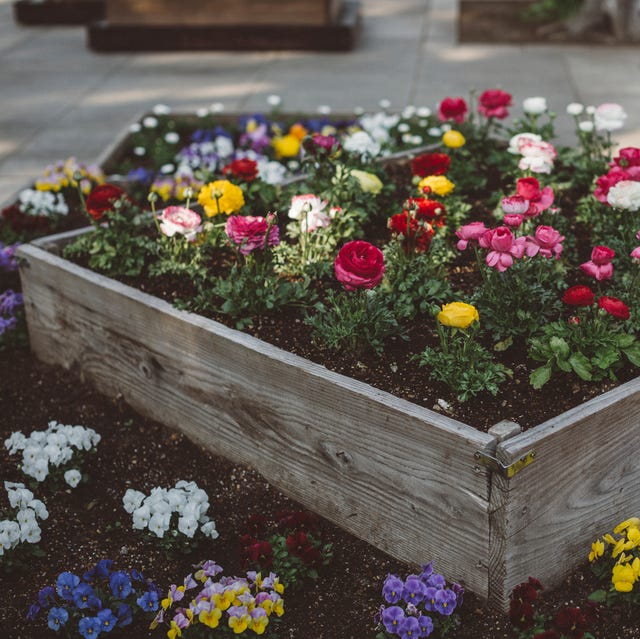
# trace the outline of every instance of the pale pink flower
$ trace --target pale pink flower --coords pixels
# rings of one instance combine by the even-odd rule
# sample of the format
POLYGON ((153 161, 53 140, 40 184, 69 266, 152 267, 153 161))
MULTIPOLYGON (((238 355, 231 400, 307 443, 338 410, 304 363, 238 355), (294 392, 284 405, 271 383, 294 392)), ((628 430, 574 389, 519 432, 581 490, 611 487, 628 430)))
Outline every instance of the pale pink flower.
POLYGON ((520 195, 505 197, 501 199, 501 208, 505 214, 509 214, 522 215, 526 213, 529 207, 529 201, 520 195))
POLYGON ((556 148, 550 143, 542 141, 537 141, 529 139, 522 139, 519 144, 519 150, 522 156, 518 166, 522 170, 529 170, 535 173, 550 173, 553 167, 554 161, 557 156, 556 148))
POLYGON ((580 265, 580 267, 583 272, 599 281, 609 279, 613 276, 613 267, 612 260, 615 256, 615 251, 605 246, 596 246, 592 251, 591 260, 580 265))
POLYGON ((594 118, 595 126, 597 131, 612 131, 617 130, 623 127, 626 119, 627 115, 622 106, 616 103, 603 103, 595 109, 594 118))
POLYGON ((159 222, 161 232, 168 237, 172 237, 177 234, 182 235, 189 241, 193 241, 202 227, 202 223, 201 216, 195 212, 187 208, 179 206, 169 206, 160 213, 157 218, 159 222))
POLYGON ((523 257, 526 245, 526 237, 516 238, 508 227, 504 226, 495 229, 487 230, 479 239, 479 245, 483 248, 490 250, 486 257, 486 263, 491 267, 496 268, 499 272, 503 272, 513 264, 513 257, 519 259, 523 257))
POLYGON ((465 250, 468 246, 470 242, 478 242, 479 238, 487 231, 487 227, 481 222, 473 222, 462 226, 454 232, 459 239, 457 246, 458 250, 465 250))
POLYGON ((310 215, 318 215, 324 211, 328 203, 328 200, 322 200, 317 196, 313 194, 305 194, 292 197, 290 208, 287 216, 292 219, 298 220, 310 215))
POLYGON ((526 253, 528 256, 532 257, 538 254, 546 258, 554 257, 558 260, 563 250, 562 242, 565 238, 556 230, 550 226, 541 225, 537 227, 533 238, 527 238, 526 253))

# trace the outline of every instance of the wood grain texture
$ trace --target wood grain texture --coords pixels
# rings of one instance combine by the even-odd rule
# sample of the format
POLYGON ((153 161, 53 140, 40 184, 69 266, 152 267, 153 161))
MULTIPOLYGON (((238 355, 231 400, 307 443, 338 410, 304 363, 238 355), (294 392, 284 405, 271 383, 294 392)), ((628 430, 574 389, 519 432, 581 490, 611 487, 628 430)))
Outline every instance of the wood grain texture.
POLYGON ((591 542, 628 517, 640 515, 640 379, 636 379, 505 442, 498 446, 498 453, 508 461, 514 460, 530 450, 536 450, 535 461, 511 479, 504 493, 504 524, 506 575, 503 594, 508 595, 511 589, 530 575, 537 576, 548 587, 556 585, 577 565, 586 561, 591 542))
POLYGON ((463 579, 468 588, 486 597, 488 592, 489 528, 489 472, 475 465, 474 452, 494 445, 491 436, 346 377, 200 316, 175 310, 167 303, 74 265, 31 245, 18 249, 26 262, 21 271, 32 349, 42 360, 74 369, 108 395, 120 394, 138 411, 186 434, 215 453, 256 468, 266 479, 301 503, 390 554, 416 564, 432 560, 449 579, 463 579))
POLYGON ((194 26, 209 25, 329 25, 336 21, 342 0, 181 0, 180 4, 172 0, 106 0, 106 17, 111 24, 174 25, 194 26))

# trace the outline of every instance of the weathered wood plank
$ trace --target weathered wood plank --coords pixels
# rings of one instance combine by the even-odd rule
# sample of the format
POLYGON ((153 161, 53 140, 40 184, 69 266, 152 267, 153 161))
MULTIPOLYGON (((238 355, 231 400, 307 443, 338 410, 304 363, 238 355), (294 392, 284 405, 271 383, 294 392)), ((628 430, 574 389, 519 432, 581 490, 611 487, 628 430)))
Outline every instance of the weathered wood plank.
POLYGON ((342 0, 242 0, 183 0, 178 4, 173 0, 106 0, 106 17, 112 24, 169 25, 201 26, 206 24, 221 25, 327 25, 335 22, 342 0))
POLYGON ((194 314, 177 311, 167 303, 79 267, 33 246, 22 246, 19 254, 27 261, 21 272, 32 348, 41 359, 77 370, 109 395, 120 394, 137 410, 181 431, 220 455, 252 466, 283 491, 340 526, 398 558, 418 563, 434 559, 439 570, 450 578, 464 580, 468 587, 482 596, 487 596, 489 473, 474 465, 474 451, 491 446, 492 436, 338 374, 275 347, 194 314))
POLYGON ((530 450, 535 450, 535 461, 510 480, 505 498, 506 577, 503 596, 507 596, 514 585, 531 575, 540 579, 544 585, 553 586, 560 582, 573 567, 587 560, 591 542, 629 516, 637 516, 640 511, 640 379, 635 379, 499 445, 498 450, 507 461, 515 460, 530 450))

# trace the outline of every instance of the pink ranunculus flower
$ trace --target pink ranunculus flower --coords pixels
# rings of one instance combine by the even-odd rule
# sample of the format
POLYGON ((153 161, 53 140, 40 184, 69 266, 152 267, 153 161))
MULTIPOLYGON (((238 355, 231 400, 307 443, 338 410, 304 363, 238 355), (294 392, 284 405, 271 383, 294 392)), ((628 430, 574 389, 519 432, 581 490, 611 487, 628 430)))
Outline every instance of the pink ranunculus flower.
POLYGON ((520 195, 505 197, 501 199, 501 208, 505 214, 514 215, 524 215, 529 208, 529 201, 520 195))
POLYGON ((346 243, 340 250, 334 262, 334 269, 336 277, 343 285, 346 290, 353 291, 357 289, 371 289, 378 285, 382 279, 385 271, 384 256, 381 250, 366 241, 360 240, 355 240, 346 243))
POLYGON ((520 145, 526 141, 533 141, 538 142, 542 141, 542 137, 538 134, 533 133, 529 132, 524 132, 515 135, 511 137, 509 141, 509 145, 507 151, 512 154, 517 155, 521 154, 520 145))
POLYGON ((518 259, 522 258, 524 254, 526 246, 526 237, 515 238, 509 228, 505 226, 501 226, 494 229, 487 230, 479 239, 479 245, 483 248, 490 249, 486 257, 486 263, 491 267, 496 268, 500 273, 512 266, 514 257, 518 259))
POLYGON ((565 238, 557 230, 550 226, 541 225, 537 227, 533 238, 527 238, 526 250, 526 254, 531 257, 539 254, 543 257, 548 258, 554 257, 558 260, 563 250, 562 242, 565 238))
POLYGON ((592 249, 591 260, 580 265, 582 271, 589 276, 594 278, 599 281, 610 279, 613 275, 613 266, 612 261, 615 256, 615 251, 608 247, 604 246, 597 246, 592 249))
POLYGON ((630 255, 634 262, 640 262, 640 246, 635 248, 634 248, 630 255))
POLYGON ((177 234, 182 235, 189 241, 193 241, 202 227, 202 220, 200 215, 190 209, 179 206, 169 206, 158 215, 158 220, 161 232, 168 237, 172 237, 177 234))
POLYGON ((530 177, 518 179, 516 185, 516 193, 529 201, 529 207, 525 214, 527 218, 537 217, 541 213, 552 205, 554 200, 554 193, 550 186, 544 187, 541 191, 539 182, 536 178, 530 177))
POLYGON ((503 217, 503 223, 507 226, 511 228, 517 228, 521 226, 524 220, 524 216, 521 214, 505 214, 503 217))
POLYGON ((640 148, 636 147, 626 147, 619 150, 618 156, 613 159, 610 166, 617 166, 624 169, 635 167, 640 167, 640 148))
POLYGON ((464 122, 468 109, 466 102, 462 97, 445 97, 439 105, 438 110, 438 119, 443 122, 452 121, 459 124, 464 122))
POLYGON ((488 230, 484 223, 476 221, 462 226, 456 230, 455 234, 459 239, 457 246, 458 250, 465 250, 468 246, 470 242, 478 242, 479 238, 488 230))
POLYGON ((524 171, 529 170, 535 173, 551 173, 557 153, 555 147, 550 143, 544 141, 524 140, 519 145, 519 149, 522 157, 518 165, 519 169, 524 171))
POLYGON ((512 95, 499 89, 485 90, 479 97, 478 110, 480 114, 488 118, 492 118, 503 119, 508 117, 509 113, 507 109, 512 103, 512 95))
POLYGON ((287 216, 292 219, 304 219, 305 216, 318 215, 323 212, 329 201, 320 199, 319 197, 313 194, 305 194, 292 197, 290 208, 287 216))
POLYGON ((269 213, 266 217, 258 216, 247 216, 233 215, 228 218, 225 227, 225 233, 234 245, 235 244, 242 255, 248 255, 254 251, 264 249, 266 243, 266 247, 271 247, 279 244, 279 229, 275 221, 275 216, 269 213))

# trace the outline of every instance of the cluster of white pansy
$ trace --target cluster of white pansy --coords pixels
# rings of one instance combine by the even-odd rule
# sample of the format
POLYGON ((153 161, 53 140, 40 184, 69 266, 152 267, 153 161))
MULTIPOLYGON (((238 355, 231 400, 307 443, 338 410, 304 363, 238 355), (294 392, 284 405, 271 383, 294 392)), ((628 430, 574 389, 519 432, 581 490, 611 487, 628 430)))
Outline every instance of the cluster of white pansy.
POLYGON ((209 499, 206 492, 198 487, 196 483, 180 480, 171 488, 154 487, 148 495, 133 489, 128 489, 123 498, 124 511, 132 515, 133 528, 139 530, 147 529, 161 539, 168 533, 174 537, 181 533, 190 539, 199 531, 206 537, 215 539, 219 536, 214 523, 206 514, 209 507, 209 499))
POLYGON ((46 520, 49 514, 45 505, 42 501, 34 498, 34 494, 21 483, 5 482, 4 486, 8 496, 11 513, 10 518, 0 519, 0 557, 22 543, 37 544, 41 539, 41 530, 37 519, 46 520))
MULTIPOLYGON (((91 451, 96 447, 102 437, 92 429, 77 425, 73 426, 60 424, 52 420, 45 431, 33 431, 29 436, 25 436, 21 431, 14 432, 5 442, 5 446, 12 455, 22 450, 22 472, 40 482, 44 481, 50 473, 51 467, 58 468, 68 465, 79 451, 91 451)), ((81 474, 78 469, 72 468, 64 471, 64 478, 67 484, 73 488, 77 486, 81 478, 81 474)))
POLYGON ((367 158, 371 159, 377 157, 380 153, 382 148, 380 143, 376 141, 365 131, 361 129, 344 137, 342 144, 345 151, 359 155, 363 160, 367 158))
POLYGON ((51 217, 66 216, 69 212, 69 207, 62 193, 35 189, 23 189, 18 196, 18 206, 21 212, 25 215, 51 217))

